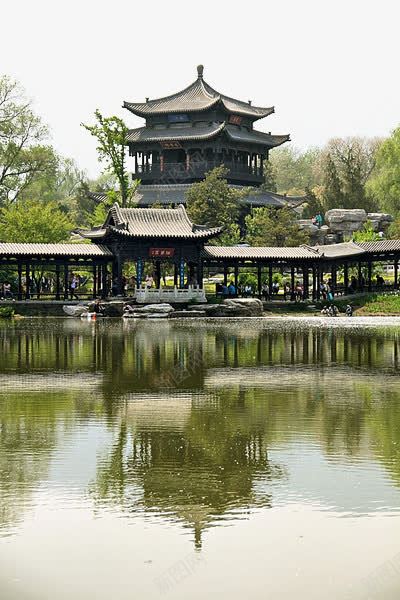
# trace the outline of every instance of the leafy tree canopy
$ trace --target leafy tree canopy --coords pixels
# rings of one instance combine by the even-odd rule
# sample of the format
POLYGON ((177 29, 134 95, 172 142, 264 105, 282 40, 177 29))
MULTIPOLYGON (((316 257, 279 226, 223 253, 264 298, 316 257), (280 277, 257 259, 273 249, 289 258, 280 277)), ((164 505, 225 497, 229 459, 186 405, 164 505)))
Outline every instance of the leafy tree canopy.
POLYGON ((309 242, 309 234, 304 230, 300 228, 296 221, 296 214, 288 207, 284 207, 280 209, 263 207, 254 209, 245 219, 247 232, 246 240, 249 244, 257 246, 298 246, 309 242))
POLYGON ((106 164, 106 170, 114 173, 119 186, 120 202, 123 207, 129 206, 136 188, 132 190, 129 184, 129 176, 126 170, 126 147, 128 130, 122 119, 116 116, 104 117, 97 108, 95 112, 96 123, 92 125, 81 124, 90 134, 96 138, 98 144, 97 149, 99 155, 99 159, 106 164))
POLYGON ((17 199, 21 193, 29 187, 37 178, 41 177, 54 169, 55 161, 55 153, 49 146, 43 145, 48 135, 48 131, 39 118, 32 110, 31 102, 27 99, 24 91, 18 83, 3 75, 0 79, 0 205, 4 205, 17 199))
POLYGON ((311 148, 303 152, 291 146, 286 146, 275 149, 271 152, 270 159, 266 168, 272 170, 276 187, 276 191, 293 195, 305 193, 307 188, 312 188, 322 182, 322 174, 319 161, 321 153, 321 150, 317 148, 311 148))
POLYGON ((353 237, 353 241, 358 242, 368 242, 377 241, 381 239, 378 233, 374 230, 370 221, 368 221, 364 224, 363 228, 359 231, 354 232, 353 237))
POLYGON ((400 214, 400 126, 392 132, 390 137, 381 143, 376 153, 376 164, 370 180, 367 186, 368 190, 377 200, 383 209, 395 215, 400 214))
POLYGON ((22 202, 16 202, 8 206, 4 207, 0 210, 0 240, 4 242, 10 242, 55 243, 67 240, 74 225, 66 214, 59 209, 57 203, 51 201, 47 202, 40 202, 32 200, 22 202))
POLYGON ((332 139, 328 144, 322 157, 323 171, 324 201, 326 209, 337 208, 363 208, 368 211, 372 211, 377 208, 376 203, 367 190, 366 185, 375 165, 375 156, 381 140, 352 137, 332 139))
POLYGON ((238 241, 240 236, 237 221, 239 213, 239 200, 243 197, 244 193, 232 188, 228 183, 226 179, 228 171, 224 166, 219 166, 207 173, 203 181, 192 184, 186 194, 187 200, 187 211, 190 218, 195 223, 211 227, 224 226, 224 233, 220 238, 219 243, 234 243, 238 241))

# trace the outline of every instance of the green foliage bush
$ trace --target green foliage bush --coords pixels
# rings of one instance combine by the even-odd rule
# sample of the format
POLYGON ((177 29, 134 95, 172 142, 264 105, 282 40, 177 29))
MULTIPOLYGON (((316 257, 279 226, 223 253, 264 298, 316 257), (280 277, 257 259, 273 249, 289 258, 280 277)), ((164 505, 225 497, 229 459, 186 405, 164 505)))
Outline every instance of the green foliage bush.
POLYGON ((4 306, 5 307, 0 307, 0 318, 11 318, 13 317, 15 312, 13 308, 12 307, 4 306))
POLYGON ((400 315, 400 293, 396 292, 398 293, 392 294, 381 294, 372 299, 366 303, 361 312, 365 313, 374 314, 381 314, 400 315))

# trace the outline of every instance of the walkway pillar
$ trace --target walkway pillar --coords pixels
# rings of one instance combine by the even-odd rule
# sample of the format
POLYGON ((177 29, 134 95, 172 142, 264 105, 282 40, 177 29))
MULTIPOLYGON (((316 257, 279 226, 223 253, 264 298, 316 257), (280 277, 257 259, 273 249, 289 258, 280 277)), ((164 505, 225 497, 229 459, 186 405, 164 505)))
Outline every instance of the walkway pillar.
POLYGON ((107 296, 107 265, 103 264, 101 267, 102 288, 101 295, 104 300, 107 296))
POLYGON ((225 287, 226 285, 227 287, 228 273, 228 269, 225 265, 224 267, 223 274, 224 279, 223 279, 225 287))
POLYGON ((180 259, 179 270, 179 286, 182 290, 184 288, 185 284, 184 278, 185 274, 185 263, 183 258, 180 259))
POLYGON ((26 264, 26 272, 25 276, 26 280, 26 286, 25 299, 30 299, 30 265, 28 261, 26 264))
POLYGON ((235 265, 234 270, 234 279, 235 291, 237 295, 238 293, 238 281, 239 269, 238 265, 235 265))
POLYGON ((268 279, 269 291, 270 295, 272 295, 272 291, 273 275, 273 267, 270 263, 269 268, 269 275, 268 279))
POLYGON ((203 287, 203 265, 201 260, 199 260, 197 264, 197 283, 200 289, 204 288, 203 287))
POLYGON ((141 258, 138 258, 136 264, 136 281, 137 289, 140 289, 142 283, 143 275, 143 262, 141 258))
POLYGON ((69 283, 69 277, 68 264, 65 264, 64 267, 64 299, 66 300, 68 299, 69 283))
POLYGON ((331 271, 332 290, 333 294, 335 295, 336 290, 337 286, 337 271, 336 264, 332 264, 331 271))
POLYGON ((18 271, 18 289, 17 298, 18 300, 22 300, 23 291, 22 290, 22 264, 19 260, 18 263, 17 267, 18 271))
POLYGON ((317 295, 316 294, 316 268, 314 267, 312 267, 312 299, 315 300, 316 300, 317 295))
POLYGON ((295 268, 293 267, 291 267, 291 291, 292 295, 294 293, 295 283, 295 268))
POLYGON ((362 291, 364 286, 363 285, 362 266, 362 264, 360 260, 358 263, 358 290, 361 291, 362 291))
POLYGON ((258 266, 257 271, 257 279, 258 295, 260 299, 262 295, 262 270, 261 266, 258 266))
POLYGON ((309 275, 309 271, 308 266, 303 266, 303 297, 304 299, 308 299, 309 295, 309 280, 308 282, 309 275))
POLYGON ((368 265, 368 279, 367 283, 368 287, 368 291, 371 291, 372 289, 372 264, 371 260, 369 260, 368 265))
POLYGON ((394 262, 394 288, 397 289, 398 289, 398 258, 396 255, 394 262))
POLYGON ((348 263, 345 263, 344 266, 344 289, 346 295, 348 292, 349 283, 348 278, 348 263))
POLYGON ((321 284, 323 272, 321 266, 318 266, 317 271, 317 279, 316 284, 317 288, 316 291, 316 296, 317 300, 320 300, 321 296, 321 284))
POLYGON ((174 264, 174 287, 177 287, 178 285, 178 266, 175 262, 174 264))
POLYGON ((95 263, 93 266, 93 286, 92 295, 94 300, 97 296, 97 286, 98 288, 97 281, 97 266, 95 263))
POLYGON ((155 263, 155 280, 156 288, 159 289, 160 289, 161 285, 161 262, 158 260, 156 260, 155 263))
POLYGON ((56 292, 55 296, 56 300, 60 300, 60 265, 58 264, 56 264, 55 270, 56 276, 56 292))

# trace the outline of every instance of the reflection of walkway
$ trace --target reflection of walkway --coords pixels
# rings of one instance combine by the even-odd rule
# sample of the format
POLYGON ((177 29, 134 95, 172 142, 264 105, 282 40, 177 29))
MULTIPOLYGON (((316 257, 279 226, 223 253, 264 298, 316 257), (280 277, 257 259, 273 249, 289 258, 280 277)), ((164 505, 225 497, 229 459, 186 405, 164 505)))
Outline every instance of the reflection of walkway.
POLYGON ((256 388, 281 391, 295 388, 312 391, 318 385, 324 388, 326 394, 332 393, 337 396, 339 388, 343 393, 350 392, 356 386, 364 385, 377 386, 381 385, 386 392, 391 391, 396 392, 399 388, 399 379, 400 373, 393 373, 391 378, 388 374, 383 375, 381 370, 372 373, 367 369, 354 373, 354 368, 332 365, 321 367, 321 365, 311 365, 306 368, 302 365, 268 366, 234 368, 226 368, 208 369, 205 376, 204 385, 206 390, 211 390, 231 388, 252 389, 256 388))

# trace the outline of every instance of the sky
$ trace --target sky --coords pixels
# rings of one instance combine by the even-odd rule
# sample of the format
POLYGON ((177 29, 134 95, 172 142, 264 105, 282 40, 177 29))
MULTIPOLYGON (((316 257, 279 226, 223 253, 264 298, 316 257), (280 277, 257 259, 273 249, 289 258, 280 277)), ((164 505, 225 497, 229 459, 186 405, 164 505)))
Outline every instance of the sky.
POLYGON ((142 101, 171 94, 189 85, 197 77, 196 66, 203 63, 205 80, 220 92, 262 106, 275 106, 275 114, 255 124, 259 130, 275 133, 290 133, 293 146, 303 149, 312 146, 323 146, 331 137, 364 136, 387 136, 400 122, 400 93, 398 31, 400 4, 397 0, 336 0, 332 3, 321 0, 254 0, 246 4, 223 0, 182 1, 70 0, 62 3, 49 0, 0 0, 0 74, 7 74, 20 81, 34 102, 35 109, 50 127, 53 145, 65 156, 71 157, 93 177, 100 173, 95 141, 79 124, 92 122, 94 109, 99 108, 106 116, 115 114, 124 118, 130 128, 141 126, 143 121, 122 108, 122 101, 142 101))

